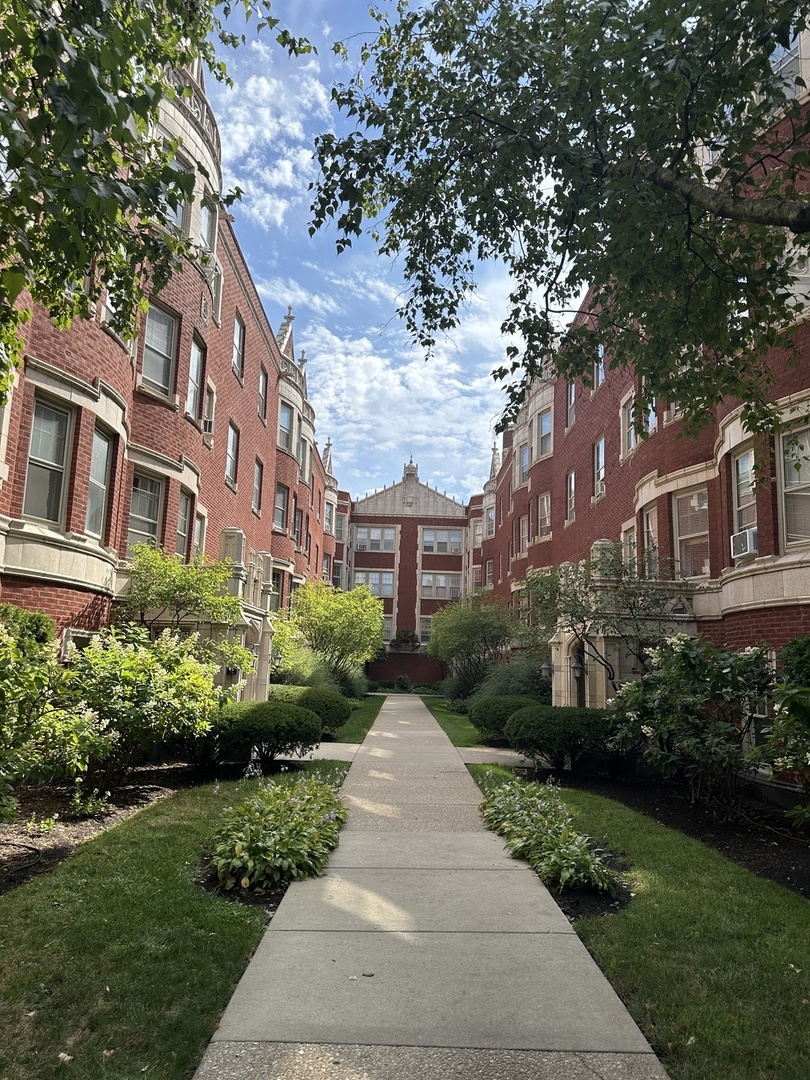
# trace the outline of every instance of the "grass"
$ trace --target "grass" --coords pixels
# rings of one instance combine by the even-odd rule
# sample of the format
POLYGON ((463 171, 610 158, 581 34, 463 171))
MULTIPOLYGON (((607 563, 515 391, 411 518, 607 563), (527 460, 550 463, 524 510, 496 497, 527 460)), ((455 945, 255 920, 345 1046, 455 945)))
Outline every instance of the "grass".
POLYGON ((447 707, 444 699, 433 696, 423 696, 421 699, 450 739, 454 746, 459 747, 481 746, 481 734, 469 720, 467 716, 451 712, 447 707))
MULTIPOLYGON (((89 841, 49 873, 0 898, 0 1031, 0 1076, 5 1080, 49 1080, 71 1075, 86 1080, 129 1080, 143 1074, 166 1080, 188 1080, 215 1029, 218 1019, 262 934, 267 917, 262 910, 226 900, 193 884, 201 869, 201 855, 222 811, 260 782, 246 780, 202 786, 178 792, 89 841)), ((313 762, 307 767, 322 773, 349 768, 344 762, 313 762)))
POLYGON ((363 699, 361 707, 353 712, 348 720, 335 733, 333 737, 335 742, 354 743, 362 743, 375 720, 385 700, 384 696, 368 696, 363 699))
MULTIPOLYGON (((810 1049, 810 909, 807 900, 740 867, 702 843, 663 826, 617 802, 577 790, 561 790, 577 828, 628 859, 631 867, 625 876, 636 895, 628 907, 607 917, 578 920, 576 929, 660 1057, 673 1080, 804 1080, 810 1049)), ((501 772, 488 766, 471 767, 474 776, 478 770, 501 772)))

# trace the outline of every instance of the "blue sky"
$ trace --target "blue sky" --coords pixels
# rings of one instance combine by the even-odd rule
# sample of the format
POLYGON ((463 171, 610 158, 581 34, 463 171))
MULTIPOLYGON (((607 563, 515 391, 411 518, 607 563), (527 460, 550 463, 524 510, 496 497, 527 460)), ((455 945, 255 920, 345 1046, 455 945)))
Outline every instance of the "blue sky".
MULTIPOLYGON (((319 54, 288 60, 266 32, 226 58, 235 85, 229 89, 208 81, 208 93, 221 130, 225 187, 240 186, 246 194, 233 211, 237 233, 274 330, 292 304, 296 349, 305 349, 311 401, 316 411, 319 445, 332 437, 334 472, 341 486, 357 497, 401 479, 403 464, 413 455, 422 481, 463 500, 481 489, 489 471, 494 426, 504 398, 489 372, 503 360, 503 342, 499 334, 507 283, 500 267, 485 268, 462 325, 429 362, 411 344, 395 311, 403 286, 396 261, 379 260, 370 241, 357 243, 351 251, 336 256, 334 229, 309 237, 309 184, 317 176, 313 156, 313 136, 325 130, 341 130, 342 120, 330 104, 330 88, 335 81, 347 81, 355 71, 362 36, 373 30, 367 0, 278 0, 273 11, 294 34, 308 37, 319 54), (347 42, 353 59, 348 65, 333 55, 330 44, 337 39, 347 42)), ((394 0, 382 0, 381 7, 394 8, 394 0)))

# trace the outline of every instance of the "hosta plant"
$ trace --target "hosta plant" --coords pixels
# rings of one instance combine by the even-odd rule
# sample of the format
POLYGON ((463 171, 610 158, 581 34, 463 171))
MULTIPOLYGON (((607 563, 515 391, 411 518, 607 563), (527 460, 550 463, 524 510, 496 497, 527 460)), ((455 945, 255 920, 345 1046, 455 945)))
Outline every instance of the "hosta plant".
POLYGON ((338 845, 339 831, 348 814, 333 785, 314 777, 295 777, 286 781, 268 784, 241 803, 225 812, 213 837, 211 867, 223 889, 268 890, 281 888, 293 880, 320 875, 330 853, 338 845))

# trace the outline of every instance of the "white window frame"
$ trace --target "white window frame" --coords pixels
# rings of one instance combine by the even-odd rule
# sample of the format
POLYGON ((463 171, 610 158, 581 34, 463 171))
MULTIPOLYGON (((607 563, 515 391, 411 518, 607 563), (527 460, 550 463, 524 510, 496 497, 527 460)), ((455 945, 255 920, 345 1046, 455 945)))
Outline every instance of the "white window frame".
POLYGON ((254 471, 252 501, 252 508, 253 512, 259 515, 261 514, 262 504, 263 474, 263 462, 257 457, 254 462, 254 471))
POLYGON ((195 515, 192 545, 193 555, 203 554, 205 546, 206 522, 206 516, 198 511, 195 515))
POLYGON ((391 641, 393 634, 393 615, 383 615, 382 637, 383 643, 386 644, 391 641))
POLYGON ((188 558, 189 545, 191 538, 192 519, 194 506, 194 499, 192 494, 185 489, 181 489, 178 502, 178 514, 175 547, 175 554, 182 556, 184 560, 188 558))
POLYGON ((621 401, 621 458, 625 459, 631 456, 636 450, 638 439, 634 421, 635 407, 635 394, 630 394, 621 401))
POLYGON ((576 421, 576 381, 566 382, 566 429, 570 429, 576 421))
POLYGON ((85 533, 102 541, 105 536, 113 449, 114 443, 113 436, 96 427, 94 431, 91 455, 87 502, 85 518, 85 533), (104 444, 103 480, 94 474, 98 465, 97 449, 100 443, 104 444), (100 527, 97 531, 91 523, 91 515, 99 519, 100 527))
POLYGON ((597 345, 597 357, 594 362, 593 373, 593 392, 599 389, 605 380, 605 348, 603 343, 599 342, 597 345))
POLYGON ((461 597, 461 574, 442 572, 422 572, 421 577, 421 584, 420 595, 425 598, 446 599, 456 599, 461 597))
POLYGON ((430 636, 431 622, 431 617, 427 616, 420 616, 420 623, 419 638, 421 644, 428 644, 430 636))
POLYGON ((575 470, 570 470, 566 476, 566 495, 565 522, 569 523, 575 520, 575 514, 576 506, 575 502, 576 494, 575 470))
POLYGON ((174 384, 179 325, 179 319, 159 305, 150 302, 146 315, 141 372, 141 384, 154 392, 167 397, 171 395, 174 384), (165 352, 154 343, 154 337, 150 343, 150 330, 161 318, 165 319, 170 331, 169 351, 165 352))
POLYGON ((781 492, 780 507, 783 526, 783 545, 786 550, 807 545, 810 541, 810 536, 801 536, 791 539, 789 535, 790 507, 791 503, 801 499, 810 500, 810 426, 782 434, 781 439, 780 467, 781 473, 781 492))
POLYGON ((226 450, 225 475, 225 480, 229 485, 237 486, 240 433, 238 427, 231 421, 229 420, 226 450))
POLYGON ((232 368, 234 372, 241 381, 244 377, 245 355, 246 324, 237 311, 234 315, 232 361, 232 368))
POLYGON ((384 598, 394 596, 394 572, 387 570, 356 570, 354 572, 354 586, 368 585, 373 596, 384 598))
POLYGON ((484 581, 486 586, 492 586, 494 579, 494 560, 491 558, 485 561, 485 568, 484 581))
POLYGON ((288 486, 278 482, 276 486, 274 501, 274 514, 273 527, 284 532, 287 532, 288 522, 289 500, 289 490, 288 486))
POLYGON ((519 553, 524 554, 528 551, 529 531, 529 519, 528 515, 522 515, 519 519, 519 553))
POLYGON ((163 513, 163 503, 165 495, 165 483, 163 479, 154 475, 136 470, 133 477, 130 500, 130 509, 127 538, 127 550, 129 554, 134 544, 142 542, 159 544, 161 537, 161 528, 163 513), (137 521, 151 524, 155 528, 133 530, 133 517, 132 506, 136 491, 136 485, 138 481, 143 483, 146 494, 154 498, 156 505, 156 514, 154 518, 138 514, 137 521), (146 488, 151 485, 153 490, 147 493, 146 488))
POLYGON ((205 352, 203 347, 197 339, 193 337, 190 351, 189 366, 189 374, 186 398, 186 414, 196 421, 199 420, 202 397, 202 390, 205 362, 205 352))
POLYGON ((710 557, 710 526, 708 492, 706 488, 702 487, 686 492, 675 492, 673 496, 674 504, 673 511, 673 521, 675 536, 675 547, 677 568, 682 576, 692 579, 704 578, 710 576, 710 568, 707 564, 710 557), (690 533, 682 533, 680 524, 679 505, 681 501, 686 499, 704 501, 706 506, 693 508, 697 511, 701 512, 705 510, 706 520, 706 529, 698 532, 690 533), (705 536, 706 540, 707 558, 700 572, 688 574, 686 572, 682 545, 705 536))
POLYGON ((659 573, 658 540, 658 524, 657 505, 653 505, 643 511, 644 539, 644 573, 647 578, 657 578, 659 573))
POLYGON ((71 410, 37 395, 35 399, 34 414, 32 421, 26 472, 26 481, 23 512, 26 517, 59 525, 64 522, 73 435, 73 414, 71 410), (37 441, 37 415, 40 410, 47 410, 62 417, 64 421, 61 460, 42 457, 35 453, 35 441, 37 441), (40 508, 47 512, 42 514, 35 512, 41 507, 32 507, 35 486, 32 480, 32 470, 38 470, 48 473, 51 480, 55 475, 59 475, 58 507, 54 516, 48 513, 48 500, 46 491, 46 505, 40 508))
POLYGON ((593 493, 594 499, 599 499, 603 497, 605 493, 606 447, 605 436, 602 436, 593 443, 593 493))
POLYGON ((266 422, 267 418, 268 391, 269 383, 269 379, 267 370, 263 364, 260 365, 258 388, 258 403, 257 405, 258 415, 262 422, 266 422))
POLYGON ((486 508, 484 512, 486 528, 485 531, 486 538, 492 538, 495 534, 495 506, 491 506, 486 508))
POLYGON ((334 533, 335 508, 333 503, 326 501, 324 507, 324 531, 332 536, 334 533))
POLYGON ((735 456, 733 460, 734 512, 735 532, 757 527, 757 513, 755 459, 755 453, 753 448, 748 448, 735 456))
POLYGON ((541 411, 538 415, 538 458, 545 458, 550 456, 553 452, 553 416, 552 409, 550 408, 541 411))
POLYGON ((551 523, 551 492, 544 492, 539 495, 537 501, 537 536, 541 539, 546 539, 550 537, 552 532, 551 523))
POLYGON ((292 405, 282 400, 279 405, 279 417, 278 444, 288 452, 292 452, 295 427, 295 411, 292 405), (285 426, 284 421, 285 417, 289 417, 289 427, 285 426))

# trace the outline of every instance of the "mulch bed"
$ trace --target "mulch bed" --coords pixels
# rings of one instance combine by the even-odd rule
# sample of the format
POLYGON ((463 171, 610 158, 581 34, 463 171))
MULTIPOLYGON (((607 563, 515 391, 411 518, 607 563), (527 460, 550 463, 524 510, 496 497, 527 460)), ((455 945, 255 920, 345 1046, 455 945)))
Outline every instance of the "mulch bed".
MULTIPOLYGON (((810 839, 793 836, 781 812, 756 804, 746 804, 743 818, 735 822, 719 821, 706 806, 691 805, 685 792, 674 784, 577 778, 569 773, 560 778, 565 786, 575 786, 611 798, 702 841, 745 868, 810 898, 810 839)), ((214 778, 189 765, 140 766, 121 785, 99 784, 112 790, 104 816, 74 822, 66 818, 71 786, 37 786, 17 792, 21 805, 18 823, 0 826, 0 894, 50 870, 80 844, 142 808, 179 790, 214 778), (25 827, 35 813, 37 821, 60 815, 52 829, 41 834, 25 827)), ((612 913, 632 900, 627 889, 614 898, 582 890, 554 896, 570 919, 612 913)), ((256 894, 246 899, 273 912, 282 894, 256 894)), ((200 885, 211 887, 201 868, 200 885)), ((225 779, 220 766, 218 776, 225 779)), ((236 767, 234 777, 241 775, 236 767)))

